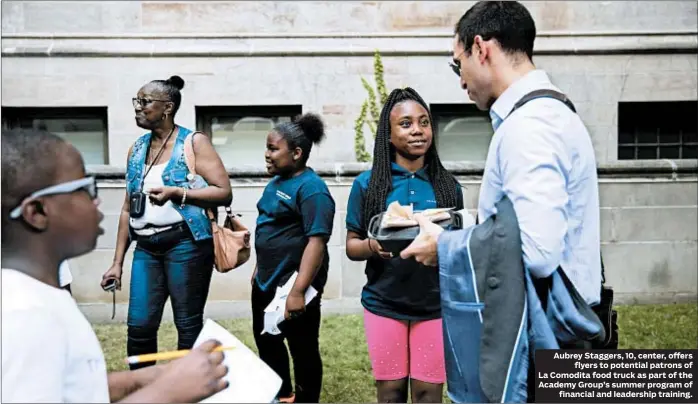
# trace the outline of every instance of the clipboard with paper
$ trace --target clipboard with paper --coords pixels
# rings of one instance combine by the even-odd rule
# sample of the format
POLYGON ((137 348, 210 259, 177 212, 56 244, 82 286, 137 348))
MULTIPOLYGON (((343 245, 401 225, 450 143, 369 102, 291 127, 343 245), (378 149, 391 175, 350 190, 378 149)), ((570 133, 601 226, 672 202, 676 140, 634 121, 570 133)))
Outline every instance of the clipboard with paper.
POLYGON ((206 319, 204 326, 195 343, 194 348, 211 338, 217 340, 224 346, 230 346, 236 348, 224 353, 224 363, 228 368, 228 373, 224 379, 230 384, 226 389, 200 402, 203 403, 269 403, 273 402, 282 384, 281 378, 249 348, 231 333, 211 319, 206 319))

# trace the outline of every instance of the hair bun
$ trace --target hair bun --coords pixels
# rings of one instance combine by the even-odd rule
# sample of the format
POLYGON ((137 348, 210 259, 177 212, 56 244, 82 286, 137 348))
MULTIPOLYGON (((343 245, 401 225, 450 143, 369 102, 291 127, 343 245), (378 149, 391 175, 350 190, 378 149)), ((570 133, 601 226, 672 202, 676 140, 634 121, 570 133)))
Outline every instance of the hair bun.
POLYGON ((185 82, 181 77, 177 75, 173 75, 168 79, 166 81, 167 83, 172 85, 179 90, 183 89, 185 84, 185 82))
POLYGON ((311 113, 306 113, 298 118, 295 122, 300 128, 304 134, 312 143, 316 144, 323 140, 325 136, 325 126, 321 118, 317 114, 311 113))

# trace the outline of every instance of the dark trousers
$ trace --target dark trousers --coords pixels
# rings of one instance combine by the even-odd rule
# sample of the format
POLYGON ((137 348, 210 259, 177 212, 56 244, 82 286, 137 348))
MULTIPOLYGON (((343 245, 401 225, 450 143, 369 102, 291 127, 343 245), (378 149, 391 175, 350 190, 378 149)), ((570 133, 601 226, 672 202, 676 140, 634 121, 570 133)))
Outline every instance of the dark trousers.
MULTIPOLYGON (((133 259, 127 325, 127 355, 136 355, 158 352, 157 336, 166 300, 171 297, 174 321, 178 334, 178 349, 191 349, 203 326, 203 313, 209 290, 214 260, 212 239, 195 241, 186 225, 179 225, 175 229, 146 237, 138 237, 133 259)), ((155 364, 154 361, 130 366, 131 370, 155 364)))
POLYGON ((273 299, 276 289, 263 292, 255 282, 252 289, 252 295, 253 331, 260 358, 282 378, 283 382, 278 397, 288 397, 293 394, 288 353, 284 340, 288 341, 288 345, 293 362, 295 379, 295 402, 302 403, 315 403, 319 402, 322 385, 323 367, 319 349, 319 334, 321 315, 319 293, 306 308, 306 312, 297 318, 284 321, 279 326, 282 334, 272 335, 267 333, 261 335, 264 325, 264 310, 273 299))

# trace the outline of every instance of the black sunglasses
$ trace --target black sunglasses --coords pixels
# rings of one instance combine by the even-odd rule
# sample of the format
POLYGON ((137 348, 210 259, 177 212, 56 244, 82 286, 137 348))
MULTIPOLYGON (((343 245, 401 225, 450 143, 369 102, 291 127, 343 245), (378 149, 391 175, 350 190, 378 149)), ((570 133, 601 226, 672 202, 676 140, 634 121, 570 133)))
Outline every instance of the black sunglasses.
POLYGON ((459 77, 461 76, 461 70, 460 66, 453 62, 448 62, 449 66, 455 74, 459 77))
POLYGON ((453 72, 460 78, 461 74, 461 68, 459 59, 461 55, 465 53, 467 51, 462 52, 456 56, 454 56, 453 60, 448 63, 453 72))

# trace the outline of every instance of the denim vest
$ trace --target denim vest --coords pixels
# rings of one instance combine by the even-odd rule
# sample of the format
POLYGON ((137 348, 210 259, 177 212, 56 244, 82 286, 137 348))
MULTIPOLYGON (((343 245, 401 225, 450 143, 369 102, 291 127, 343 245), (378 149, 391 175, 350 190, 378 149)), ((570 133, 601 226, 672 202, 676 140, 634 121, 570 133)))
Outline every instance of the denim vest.
MULTIPOLYGON (((184 155, 184 141, 192 131, 178 125, 178 132, 169 162, 163 171, 162 179, 165 186, 169 186, 191 188, 187 176, 189 172, 184 155)), ((134 143, 127 167, 126 180, 127 191, 129 195, 135 192, 141 191, 146 167, 145 162, 151 138, 151 133, 146 133, 134 143)), ((205 210, 197 206, 185 204, 183 208, 178 204, 173 204, 174 208, 179 212, 188 226, 195 240, 207 239, 212 237, 211 223, 206 214, 205 210)))

